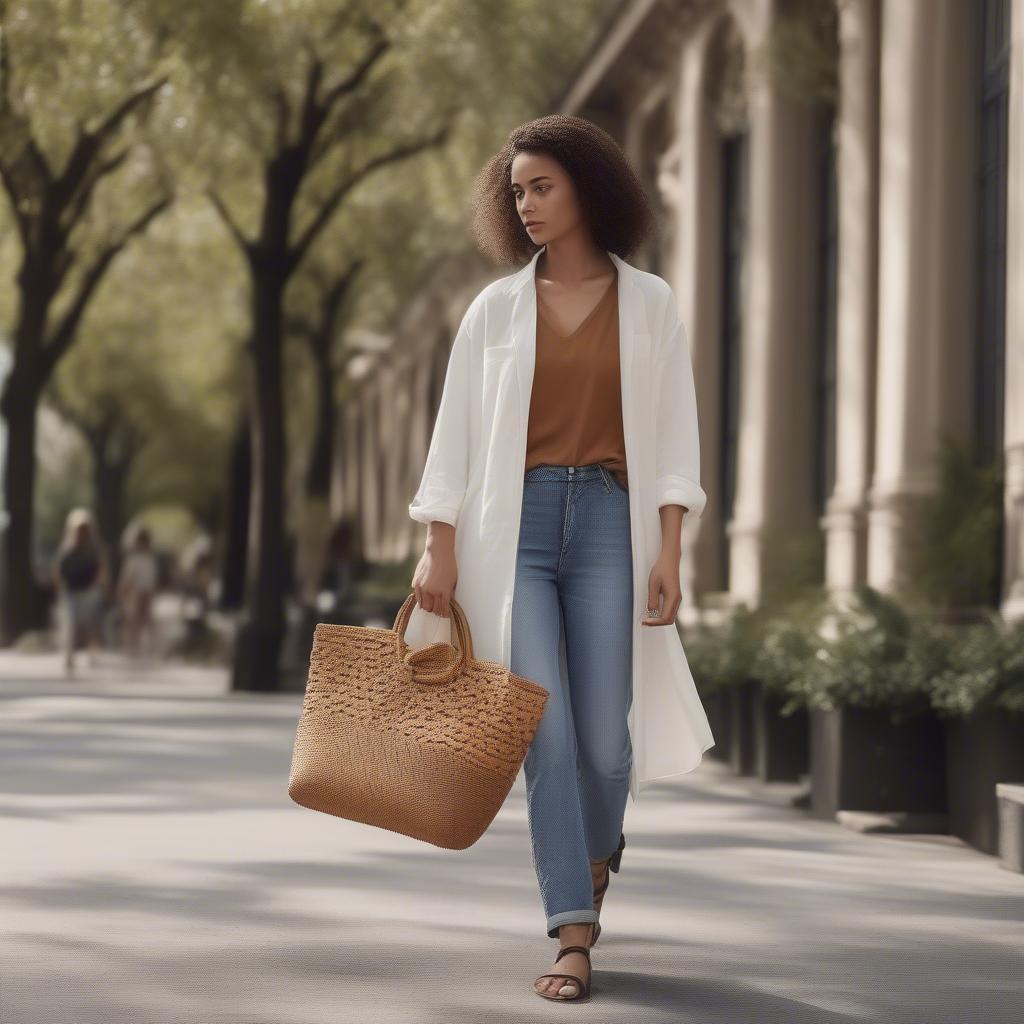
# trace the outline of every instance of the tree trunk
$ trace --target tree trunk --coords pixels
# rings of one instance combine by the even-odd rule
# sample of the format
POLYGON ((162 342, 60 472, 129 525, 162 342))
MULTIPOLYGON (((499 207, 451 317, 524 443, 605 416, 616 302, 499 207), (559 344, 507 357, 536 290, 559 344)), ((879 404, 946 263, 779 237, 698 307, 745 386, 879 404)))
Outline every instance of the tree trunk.
POLYGON ((2 624, 4 645, 12 644, 26 630, 45 628, 47 621, 46 592, 37 582, 33 557, 34 545, 34 527, 33 504, 36 476, 36 418, 39 396, 34 387, 12 376, 8 381, 8 391, 4 405, 4 416, 7 432, 7 446, 3 485, 8 520, 4 536, 4 587, 2 624))
POLYGON ((283 294, 286 278, 282 266, 256 270, 253 276, 253 301, 250 388, 253 429, 253 489, 250 510, 247 573, 247 613, 239 629, 232 682, 232 689, 274 691, 279 688, 279 659, 284 633, 284 602, 286 583, 284 516, 285 446, 282 374, 283 294))

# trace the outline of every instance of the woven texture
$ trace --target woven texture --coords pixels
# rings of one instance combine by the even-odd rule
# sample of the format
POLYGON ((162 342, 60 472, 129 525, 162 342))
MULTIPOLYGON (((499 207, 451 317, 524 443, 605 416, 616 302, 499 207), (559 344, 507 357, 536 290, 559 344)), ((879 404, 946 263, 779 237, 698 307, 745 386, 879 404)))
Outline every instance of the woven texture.
POLYGON ((447 849, 466 849, 484 833, 511 789, 549 698, 546 689, 497 663, 474 658, 467 617, 454 599, 450 603, 455 644, 441 642, 413 652, 403 638, 416 598, 411 593, 398 612, 392 629, 320 623, 315 626, 308 680, 295 739, 288 789, 291 798, 305 807, 401 833, 447 849))

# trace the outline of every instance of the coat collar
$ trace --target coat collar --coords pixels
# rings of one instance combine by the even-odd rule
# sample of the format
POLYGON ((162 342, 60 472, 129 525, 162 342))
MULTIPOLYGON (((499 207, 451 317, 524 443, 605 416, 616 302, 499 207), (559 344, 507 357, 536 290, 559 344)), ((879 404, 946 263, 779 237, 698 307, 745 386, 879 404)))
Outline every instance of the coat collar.
MULTIPOLYGON (((526 285, 532 282, 535 276, 536 267, 540 254, 546 249, 546 245, 538 249, 528 264, 510 276, 508 280, 508 290, 510 294, 516 294, 526 285)), ((625 278, 632 280, 634 269, 631 265, 610 250, 606 250, 607 255, 611 258, 618 270, 620 281, 625 278)))

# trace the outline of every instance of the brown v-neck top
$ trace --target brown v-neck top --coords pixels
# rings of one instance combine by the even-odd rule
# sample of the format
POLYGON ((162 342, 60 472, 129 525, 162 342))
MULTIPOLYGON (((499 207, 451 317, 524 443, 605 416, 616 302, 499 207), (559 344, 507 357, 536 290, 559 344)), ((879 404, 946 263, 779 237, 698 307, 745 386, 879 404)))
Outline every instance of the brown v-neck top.
POLYGON ((536 356, 528 425, 525 471, 542 464, 575 466, 601 462, 624 486, 628 485, 622 418, 618 318, 618 270, 598 303, 572 333, 563 336, 537 293, 536 356))

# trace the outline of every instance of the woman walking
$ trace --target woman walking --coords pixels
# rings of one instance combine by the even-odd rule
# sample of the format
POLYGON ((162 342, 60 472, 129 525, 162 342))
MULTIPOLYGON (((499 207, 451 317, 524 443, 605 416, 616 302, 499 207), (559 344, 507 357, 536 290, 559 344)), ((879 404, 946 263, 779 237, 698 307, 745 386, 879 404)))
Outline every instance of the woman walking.
POLYGON ((560 940, 555 962, 533 985, 538 994, 551 999, 583 999, 590 991, 590 950, 600 931, 599 916, 608 882, 623 855, 625 798, 643 782, 691 770, 713 741, 674 628, 680 601, 681 526, 685 511, 700 515, 707 498, 700 486, 695 394, 688 348, 668 284, 624 262, 651 229, 651 214, 642 187, 615 141, 583 118, 555 114, 517 128, 476 180, 474 229, 482 249, 501 263, 530 258, 529 267, 487 286, 470 305, 454 343, 424 473, 409 515, 429 525, 427 544, 413 579, 418 606, 446 618, 453 595, 467 612, 477 656, 495 659, 546 688, 550 696, 524 762, 531 844, 548 936, 560 940), (655 738, 651 749, 637 750, 636 735, 655 738))
POLYGON ((121 606, 124 625, 126 650, 133 655, 156 652, 157 644, 152 605, 158 584, 159 568, 156 555, 152 548, 150 532, 146 526, 140 525, 135 531, 124 558, 118 578, 117 593, 121 606), (143 633, 147 639, 144 646, 143 633))
POLYGON ((67 675, 74 674, 74 655, 80 635, 84 636, 88 646, 90 666, 95 666, 100 630, 100 619, 104 594, 108 579, 107 563, 89 512, 85 509, 74 509, 67 516, 63 540, 54 559, 51 572, 59 597, 61 615, 65 670, 67 675))

